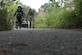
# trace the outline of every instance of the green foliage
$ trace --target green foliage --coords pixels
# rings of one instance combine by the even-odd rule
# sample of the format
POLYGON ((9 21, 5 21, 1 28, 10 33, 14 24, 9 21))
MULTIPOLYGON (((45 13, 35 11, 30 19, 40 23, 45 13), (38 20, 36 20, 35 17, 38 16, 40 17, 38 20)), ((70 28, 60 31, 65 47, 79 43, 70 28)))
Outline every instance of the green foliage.
POLYGON ((24 13, 24 15, 23 19, 27 19, 27 16, 29 8, 28 6, 22 4, 23 9, 24 13))
POLYGON ((42 18, 40 17, 39 17, 36 19, 37 23, 35 24, 39 24, 36 26, 43 27, 44 27, 44 26, 41 26, 45 24, 45 26, 45 27, 49 28, 77 28, 81 27, 80 24, 80 22, 82 19, 78 19, 78 18, 75 13, 75 9, 74 11, 68 11, 64 9, 62 11, 61 9, 58 13, 54 13, 56 12, 54 11, 48 14, 47 15, 43 20, 43 16, 42 18))
POLYGON ((5 1, 0 2, 0 7, 1 5, 0 12, 0 31, 3 30, 7 30, 12 29, 12 25, 10 21, 13 19, 13 11, 14 13, 16 6, 17 8, 17 4, 16 4, 11 0, 7 0, 4 2, 5 1))
MULTIPOLYGON (((78 28, 82 27, 82 0, 74 0, 75 2, 75 3, 72 1, 71 3, 67 4, 66 5, 63 9, 61 9, 58 7, 54 6, 54 10, 53 8, 49 6, 48 8, 47 6, 47 10, 48 12, 51 8, 51 12, 47 13, 47 14, 45 18, 44 20, 43 18, 44 22, 42 24, 45 24, 46 27, 51 28, 78 28), (76 8, 75 6, 75 10, 66 10, 66 6, 69 5, 71 5, 69 4, 75 4, 76 8)), ((40 20, 41 22, 40 18, 38 24, 39 25, 41 24, 40 20), (40 23, 39 24, 39 22, 40 22, 40 23)), ((38 21, 38 20, 37 19, 37 21, 38 21)))
POLYGON ((82 23, 81 25, 82 21, 82 0, 74 0, 75 2, 76 7, 75 12, 77 18, 78 18, 77 22, 78 21, 77 25, 78 27, 82 27, 82 23))
POLYGON ((43 9, 44 9, 45 12, 49 13, 53 11, 53 10, 57 10, 59 7, 58 3, 54 2, 55 3, 46 3, 40 7, 43 9))
POLYGON ((44 15, 43 17, 38 15, 39 16, 35 17, 35 27, 38 28, 45 28, 46 26, 45 21, 46 17, 44 15))
MULTIPOLYGON (((81 16, 82 19, 82 0, 75 0, 75 4, 76 4, 76 10, 75 9, 77 16, 81 16)), ((80 17, 79 18, 80 18, 80 17)))
POLYGON ((10 27, 10 23, 8 23, 8 18, 7 20, 8 16, 7 14, 8 14, 6 9, 2 9, 4 10, 0 10, 0 15, 1 13, 0 18, 0 32, 2 30, 6 30, 10 29, 11 25, 10 27))
POLYGON ((68 11, 64 9, 55 14, 52 12, 51 14, 47 15, 47 20, 46 21, 47 27, 54 28, 77 28, 81 27, 80 24, 80 22, 82 19, 78 19, 78 18, 75 13, 75 9, 74 11, 68 11))

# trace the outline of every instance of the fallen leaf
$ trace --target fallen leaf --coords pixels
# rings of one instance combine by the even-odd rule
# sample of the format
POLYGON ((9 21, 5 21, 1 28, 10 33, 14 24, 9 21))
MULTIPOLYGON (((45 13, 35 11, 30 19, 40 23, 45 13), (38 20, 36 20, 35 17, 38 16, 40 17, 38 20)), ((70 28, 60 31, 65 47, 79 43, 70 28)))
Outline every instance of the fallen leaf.
POLYGON ((7 53, 12 51, 8 48, 2 48, 1 47, 0 52, 2 52, 7 53))

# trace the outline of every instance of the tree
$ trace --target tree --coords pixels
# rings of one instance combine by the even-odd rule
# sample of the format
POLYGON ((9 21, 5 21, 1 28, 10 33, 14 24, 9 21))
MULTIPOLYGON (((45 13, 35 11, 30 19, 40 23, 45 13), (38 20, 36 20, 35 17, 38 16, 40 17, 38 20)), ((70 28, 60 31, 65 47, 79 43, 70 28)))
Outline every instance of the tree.
POLYGON ((74 0, 56 0, 56 1, 59 5, 60 7, 64 7, 66 3, 69 3, 73 1, 74 0))
POLYGON ((54 11, 59 8, 59 6, 57 2, 53 2, 55 3, 46 3, 39 8, 43 9, 45 12, 49 12, 48 13, 54 10, 54 11))
POLYGON ((14 12, 17 5, 17 4, 13 2, 17 2, 18 0, 15 1, 11 0, 1 0, 0 3, 0 18, 1 16, 0 21, 0 30, 5 30, 13 28, 12 27, 10 21, 12 18, 13 13, 12 15, 13 11, 14 12), (3 24, 4 24, 4 25, 3 26, 3 24))
POLYGON ((77 19, 77 27, 82 27, 82 0, 74 0, 75 6, 76 6, 75 11, 75 12, 77 19))
POLYGON ((59 7, 64 7, 65 5, 66 4, 67 4, 73 1, 74 0, 50 0, 50 2, 48 3, 46 3, 39 8, 46 10, 44 11, 49 12, 50 12, 54 10, 55 11, 59 10, 61 8, 59 7))

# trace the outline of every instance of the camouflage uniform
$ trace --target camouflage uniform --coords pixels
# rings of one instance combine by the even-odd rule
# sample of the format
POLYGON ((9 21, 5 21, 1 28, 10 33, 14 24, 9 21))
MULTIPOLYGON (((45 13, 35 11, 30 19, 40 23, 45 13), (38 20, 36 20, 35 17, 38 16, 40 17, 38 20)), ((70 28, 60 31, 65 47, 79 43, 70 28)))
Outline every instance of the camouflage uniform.
POLYGON ((16 23, 17 25, 19 22, 20 29, 21 27, 22 20, 23 14, 24 14, 21 6, 18 6, 18 8, 15 13, 14 16, 16 15, 17 20, 16 23))
POLYGON ((34 28, 34 10, 30 9, 29 9, 27 17, 28 15, 30 23, 30 28, 34 28))

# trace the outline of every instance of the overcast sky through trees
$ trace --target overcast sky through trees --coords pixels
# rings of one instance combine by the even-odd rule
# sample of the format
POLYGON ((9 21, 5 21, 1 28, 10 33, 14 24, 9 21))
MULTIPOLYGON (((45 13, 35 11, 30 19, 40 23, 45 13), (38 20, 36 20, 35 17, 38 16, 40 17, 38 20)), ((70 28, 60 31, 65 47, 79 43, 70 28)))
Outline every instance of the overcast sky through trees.
POLYGON ((46 3, 48 3, 49 0, 21 0, 22 3, 26 5, 31 7, 32 8, 36 9, 38 12, 38 10, 40 7, 42 5, 46 3))

